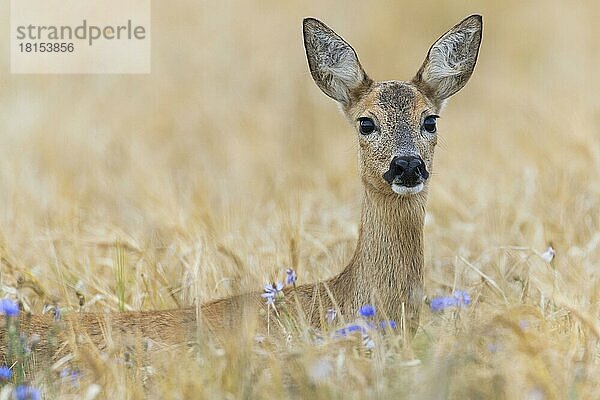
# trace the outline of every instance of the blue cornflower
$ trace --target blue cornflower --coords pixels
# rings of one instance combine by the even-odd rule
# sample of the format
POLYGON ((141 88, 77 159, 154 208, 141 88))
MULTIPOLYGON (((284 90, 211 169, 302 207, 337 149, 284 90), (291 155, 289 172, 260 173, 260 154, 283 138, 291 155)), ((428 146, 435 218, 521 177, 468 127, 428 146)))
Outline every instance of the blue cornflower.
POLYGON ((77 385, 80 377, 80 373, 78 371, 74 370, 72 371, 71 372, 71 380, 73 384, 73 385, 77 385))
POLYGON ((274 283, 265 285, 263 294, 261 296, 266 299, 268 305, 270 305, 274 304, 275 299, 280 292, 281 294, 283 287, 283 283, 279 282, 274 283))
POLYGON ((345 336, 354 332, 360 332, 364 334, 366 334, 366 330, 363 326, 356 324, 350 324, 352 325, 347 325, 347 326, 336 331, 336 334, 340 336, 345 336))
POLYGON ((4 366, 0 366, 0 380, 5 381, 9 380, 11 379, 13 374, 9 367, 4 366))
POLYGON ((397 328, 397 323, 393 320, 383 320, 385 321, 380 321, 379 326, 382 329, 388 328, 395 329, 397 328))
POLYGON ((456 298, 452 297, 436 297, 431 300, 430 305, 430 309, 434 312, 442 311, 443 310, 449 307, 456 306, 457 302, 456 298))
POLYGON ((457 300, 457 304, 458 306, 463 305, 470 305, 471 301, 470 296, 466 291, 459 290, 455 290, 453 294, 454 298, 457 300))
POLYGON ((459 307, 466 306, 470 305, 471 301, 470 296, 467 292, 460 290, 455 290, 452 296, 444 297, 446 296, 433 298, 430 303, 430 309, 434 312, 438 312, 450 307, 459 307))
POLYGON ((0 314, 3 314, 7 316, 7 317, 11 317, 18 316, 20 311, 19 310, 18 304, 7 298, 0 300, 0 314))
POLYGON ((15 390, 15 400, 41 400, 41 395, 38 389, 34 388, 30 386, 22 385, 18 385, 15 390))
POLYGON ((297 279, 297 275, 294 269, 290 268, 289 267, 286 271, 286 285, 295 285, 297 279))
POLYGON ((359 314, 363 317, 373 317, 375 314, 375 309, 372 305, 366 304, 362 306, 361 306, 359 310, 359 314))
POLYGON ((60 377, 66 380, 68 377, 70 380, 72 385, 75 387, 79 386, 79 382, 80 374, 77 370, 72 370, 68 368, 63 368, 60 373, 60 377))

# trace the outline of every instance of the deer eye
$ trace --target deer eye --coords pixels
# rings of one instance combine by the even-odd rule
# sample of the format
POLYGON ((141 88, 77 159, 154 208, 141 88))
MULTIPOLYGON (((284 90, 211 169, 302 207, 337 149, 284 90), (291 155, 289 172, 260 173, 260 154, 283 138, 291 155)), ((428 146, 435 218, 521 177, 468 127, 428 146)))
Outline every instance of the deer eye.
POLYGON ((431 133, 435 133, 436 131, 436 119, 440 117, 436 115, 430 115, 425 118, 423 123, 423 127, 427 132, 431 133))
POLYGON ((366 117, 362 117, 358 119, 359 123, 359 130, 362 135, 368 135, 375 131, 376 127, 375 123, 374 122, 371 118, 366 117))

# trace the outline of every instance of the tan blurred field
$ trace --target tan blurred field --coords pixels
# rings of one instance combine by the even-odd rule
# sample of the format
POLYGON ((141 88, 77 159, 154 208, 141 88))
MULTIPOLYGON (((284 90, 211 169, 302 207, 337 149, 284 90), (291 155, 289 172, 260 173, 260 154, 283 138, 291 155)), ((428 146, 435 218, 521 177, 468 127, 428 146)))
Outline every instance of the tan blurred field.
MULTIPOLYGON (((358 346, 332 341, 318 347, 301 340, 273 351, 254 346, 252 332, 221 350, 208 346, 198 353, 182 349, 163 352, 144 368, 91 357, 79 387, 49 385, 43 376, 32 382, 47 391, 48 398, 82 398, 94 383, 102 389, 99 399, 265 398, 564 399, 600 399, 600 83, 599 6, 592 2, 527 1, 475 2, 448 1, 400 2, 236 2, 226 1, 153 2, 152 73, 148 75, 9 75, 8 44, 0 54, 0 217, 1 295, 20 299, 34 314, 55 301, 65 313, 79 310, 78 292, 85 296, 85 311, 117 311, 117 242, 125 250, 125 310, 152 310, 195 304, 241 291, 256 290, 294 263, 301 283, 329 277, 341 270, 351 255, 357 238, 361 188, 357 173, 355 135, 335 106, 311 81, 302 44, 301 19, 313 15, 330 25, 354 46, 367 72, 375 79, 411 79, 434 39, 465 16, 475 12, 484 15, 483 41, 478 64, 469 84, 449 102, 439 123, 440 137, 430 195, 425 237, 427 294, 433 297, 461 287, 474 299, 470 308, 433 315, 424 305, 419 333, 412 343, 404 345, 399 334, 377 339, 375 350, 369 356, 358 346), (550 265, 538 257, 551 242, 558 253, 550 265), (288 385, 290 370, 298 385, 288 385)), ((3 26, 8 25, 8 2, 0 6, 3 26)))

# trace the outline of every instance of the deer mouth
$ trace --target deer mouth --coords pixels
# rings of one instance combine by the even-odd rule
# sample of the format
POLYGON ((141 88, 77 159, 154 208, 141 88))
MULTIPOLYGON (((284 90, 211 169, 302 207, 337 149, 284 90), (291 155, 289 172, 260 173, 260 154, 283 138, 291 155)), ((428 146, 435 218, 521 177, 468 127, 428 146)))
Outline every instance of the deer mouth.
POLYGON ((392 191, 400 195, 412 195, 416 194, 420 192, 424 189, 424 183, 422 182, 416 184, 412 186, 408 186, 404 184, 393 182, 391 186, 392 191))

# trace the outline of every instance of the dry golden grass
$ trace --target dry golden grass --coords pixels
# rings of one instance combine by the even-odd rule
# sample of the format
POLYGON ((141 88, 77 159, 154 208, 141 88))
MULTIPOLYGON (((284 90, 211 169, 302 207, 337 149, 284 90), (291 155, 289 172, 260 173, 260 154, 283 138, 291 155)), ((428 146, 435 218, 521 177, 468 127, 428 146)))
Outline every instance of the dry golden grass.
MULTIPOLYGON (((313 84, 305 61, 301 38, 301 17, 311 15, 322 19, 355 45, 366 71, 376 79, 409 79, 417 69, 436 36, 470 13, 482 13, 485 25, 480 59, 469 85, 451 100, 439 123, 441 138, 431 188, 425 237, 427 291, 430 296, 448 293, 455 287, 468 290, 474 302, 469 308, 439 315, 424 308, 418 337, 406 346, 398 334, 374 338, 377 345, 370 356, 356 343, 329 341, 318 347, 301 338, 272 350, 256 345, 250 333, 220 350, 202 339, 197 350, 169 349, 144 361, 125 364, 90 353, 79 386, 53 385, 43 375, 34 380, 52 398, 92 398, 94 389, 102 390, 98 398, 335 398, 600 399, 600 278, 600 92, 597 7, 593 2, 515 1, 468 3, 453 1, 396 2, 375 2, 153 2, 152 74, 136 76, 21 76, 8 74, 8 51, 1 52, 0 97, 0 217, 1 295, 21 299, 26 308, 38 314, 45 304, 56 302, 64 312, 79 310, 78 291, 85 297, 85 311, 118 311, 117 259, 121 259, 125 282, 124 309, 137 310, 171 308, 257 288, 295 262, 301 282, 323 279, 339 271, 349 259, 357 236, 360 193, 353 133, 335 107, 313 84), (550 265, 538 257, 551 241, 558 254, 550 265), (124 258, 119 258, 114 244, 120 241, 124 258)), ((3 24, 8 24, 8 3, 1 4, 3 24)))

